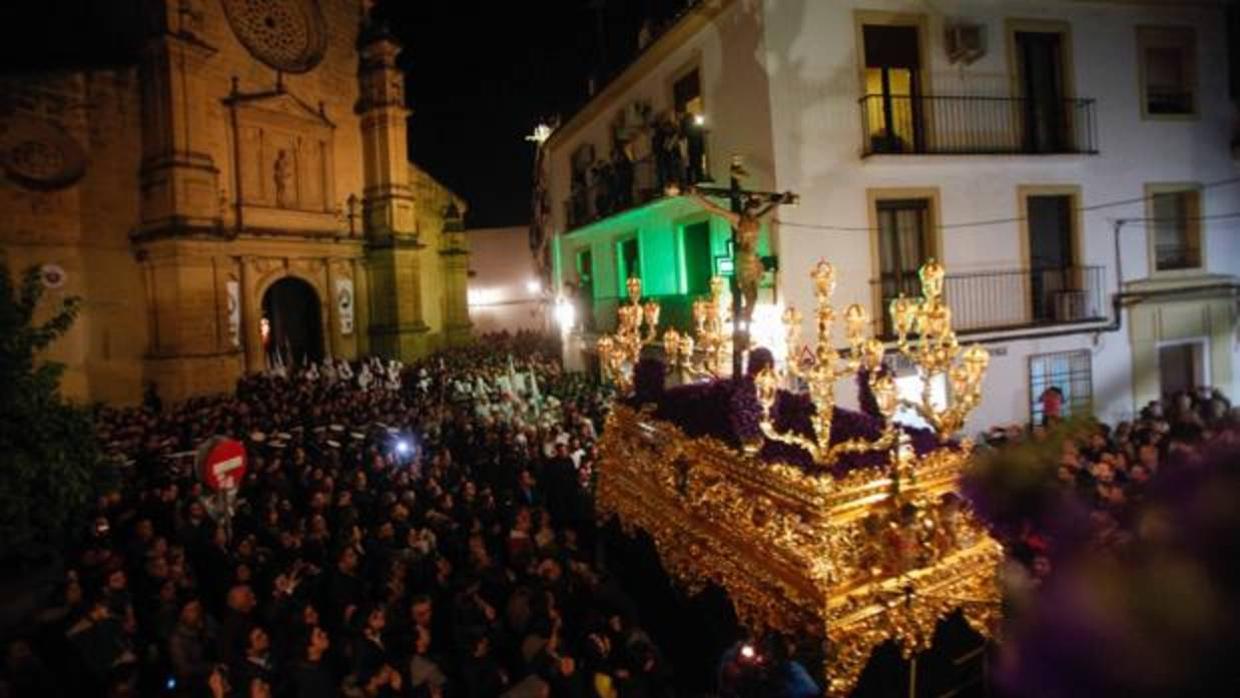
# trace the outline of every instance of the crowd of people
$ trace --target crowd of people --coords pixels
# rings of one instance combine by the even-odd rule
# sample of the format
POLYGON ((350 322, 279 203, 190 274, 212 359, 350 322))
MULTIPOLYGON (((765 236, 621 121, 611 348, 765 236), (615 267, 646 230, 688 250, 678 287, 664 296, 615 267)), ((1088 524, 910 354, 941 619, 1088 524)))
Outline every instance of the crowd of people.
POLYGON ((125 464, 122 484, 99 499, 85 543, 66 553, 69 567, 54 604, 40 614, 38 630, 9 645, 3 685, 8 695, 359 696, 667 696, 667 668, 658 648, 637 624, 635 605, 596 562, 591 506, 585 490, 608 395, 581 377, 563 373, 541 339, 527 336, 487 338, 470 348, 453 350, 403 368, 399 387, 377 380, 365 389, 325 368, 243 378, 232 395, 195 399, 170 409, 105 409, 97 415, 99 438, 125 464), (244 441, 249 465, 233 499, 211 494, 193 473, 188 453, 215 434, 244 441))
MULTIPOLYGON (((97 436, 124 476, 97 501, 83 543, 64 553, 68 568, 51 605, 38 613, 36 628, 8 644, 0 681, 0 698, 29 695, 346 696, 639 698, 673 695, 670 664, 640 623, 637 605, 603 564, 590 495, 599 434, 611 394, 584 375, 562 372, 556 347, 535 334, 499 335, 404 366, 391 362, 334 360, 242 378, 233 394, 193 399, 165 410, 151 394, 145 407, 98 410, 97 436), (193 467, 199 446, 216 435, 244 442, 249 466, 236 489, 223 496, 207 489, 193 467)), ((1153 476, 1221 434, 1240 438, 1240 412, 1218 391, 1201 390, 1148 405, 1135 420, 1114 425, 1090 423, 1056 444, 1058 485, 1087 502, 1098 545, 1120 544, 1130 534, 1133 514, 1153 476)), ((761 677, 760 686, 785 685, 780 695, 811 695, 818 689, 777 642, 758 652, 744 642, 731 648, 720 664, 720 691, 761 677), (770 675, 756 659, 769 656, 782 668, 770 675)), ((1050 575, 1054 536, 1030 521, 1008 540, 1011 557, 1025 565, 1035 582, 1050 575)), ((1059 411, 1051 409, 1046 425, 992 429, 985 440, 992 446, 1053 440, 1059 411)))
MULTIPOLYGON (((1133 538, 1134 517, 1144 498, 1147 486, 1160 471, 1197 455, 1203 447, 1218 438, 1240 440, 1240 410, 1234 410, 1229 399, 1217 390, 1205 388, 1149 403, 1133 420, 1110 425, 1093 421, 1070 426, 1071 437, 1062 439, 1055 473, 1058 488, 1086 507, 1090 518, 1093 545, 1111 548, 1133 538)), ((1031 521, 1023 521, 1010 542, 1012 556, 1031 571, 1036 584, 1051 574, 1053 536, 1031 521)), ((1036 442, 1049 440, 1062 420, 1058 409, 1049 409, 1046 423, 1029 428, 1021 426, 995 427, 988 432, 985 441, 993 447, 1031 439, 1036 442)), ((1053 388, 1046 397, 1053 401, 1053 388)))
POLYGON ((574 166, 571 182, 571 213, 575 221, 584 222, 606 216, 666 193, 677 193, 707 179, 706 164, 706 131, 704 118, 690 109, 671 110, 655 117, 648 106, 637 104, 614 129, 610 156, 574 166))

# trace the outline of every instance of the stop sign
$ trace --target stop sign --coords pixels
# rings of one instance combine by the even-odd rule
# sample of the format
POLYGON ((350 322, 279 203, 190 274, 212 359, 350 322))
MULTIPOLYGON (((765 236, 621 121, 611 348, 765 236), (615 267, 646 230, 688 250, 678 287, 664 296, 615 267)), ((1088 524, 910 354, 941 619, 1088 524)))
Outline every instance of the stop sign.
POLYGON ((204 443, 199 450, 199 475, 203 482, 212 490, 233 489, 239 485, 246 472, 246 453, 243 444, 236 440, 220 437, 216 437, 204 443))

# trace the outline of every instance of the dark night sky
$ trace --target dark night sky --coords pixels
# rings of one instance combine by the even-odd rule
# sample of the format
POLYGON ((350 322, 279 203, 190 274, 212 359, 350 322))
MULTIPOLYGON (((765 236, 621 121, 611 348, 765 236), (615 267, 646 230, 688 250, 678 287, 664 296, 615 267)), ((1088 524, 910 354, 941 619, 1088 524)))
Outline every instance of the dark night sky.
POLYGON ((672 16, 685 4, 684 0, 606 0, 603 41, 600 46, 596 0, 552 0, 487 2, 412 0, 388 0, 380 5, 387 13, 394 31, 406 44, 402 64, 409 76, 408 94, 414 113, 410 126, 411 158, 471 203, 470 227, 527 223, 534 146, 524 140, 541 118, 559 113, 566 116, 584 100, 589 74, 608 74, 635 54, 637 33, 644 16, 661 19, 672 16))
MULTIPOLYGON (((611 73, 635 53, 637 31, 644 16, 663 19, 674 15, 687 0, 604 0, 603 42, 599 42, 597 0, 539 0, 484 2, 477 0, 382 0, 379 8, 405 46, 401 64, 408 74, 408 98, 414 113, 410 122, 410 158, 470 202, 469 227, 526 224, 534 146, 523 139, 543 116, 569 113, 584 99, 588 75, 611 73)), ((131 61, 141 30, 138 0, 12 0, 0 4, 0 71, 12 72, 64 65, 121 63, 131 61)))

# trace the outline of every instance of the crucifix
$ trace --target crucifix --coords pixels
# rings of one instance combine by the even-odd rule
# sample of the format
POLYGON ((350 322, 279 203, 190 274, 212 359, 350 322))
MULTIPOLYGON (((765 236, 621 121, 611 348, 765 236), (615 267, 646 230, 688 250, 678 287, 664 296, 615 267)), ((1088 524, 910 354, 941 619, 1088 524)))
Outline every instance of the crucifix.
POLYGON ((728 188, 712 187, 693 187, 688 191, 709 211, 727 220, 730 224, 733 250, 733 269, 730 286, 732 298, 733 336, 732 369, 733 378, 738 380, 742 372, 742 354, 748 343, 748 329, 756 303, 759 285, 765 269, 757 251, 761 220, 781 204, 797 204, 799 197, 791 192, 778 193, 744 190, 739 179, 747 174, 741 164, 739 156, 733 156, 730 172, 730 184, 728 188), (725 209, 712 201, 707 197, 727 198, 730 202, 730 208, 725 209))

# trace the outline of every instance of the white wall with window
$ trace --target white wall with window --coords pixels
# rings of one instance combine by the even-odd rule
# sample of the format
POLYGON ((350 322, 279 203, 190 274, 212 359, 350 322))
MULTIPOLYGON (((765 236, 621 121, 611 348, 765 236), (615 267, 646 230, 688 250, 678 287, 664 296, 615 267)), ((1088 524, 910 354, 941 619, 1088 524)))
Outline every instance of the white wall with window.
MULTIPOLYGON (((1151 301, 1125 312, 1122 331, 1111 331, 1113 292, 1216 283, 1240 275, 1240 222, 1217 217, 1240 211, 1240 183, 1227 146, 1234 118, 1225 71, 1204 69, 1228 64, 1223 4, 1052 0, 956 0, 947 6, 894 0, 800 2, 720 0, 681 36, 662 39, 553 139, 558 169, 569 170, 569 153, 585 142, 605 143, 615 115, 634 99, 669 106, 687 66, 698 66, 715 176, 722 179, 730 154, 744 156, 750 187, 798 192, 801 204, 780 210, 772 230, 773 252, 780 261, 774 296, 782 306, 813 309, 810 269, 821 258, 830 259, 839 271, 834 304, 862 303, 883 331, 886 301, 901 291, 915 292, 914 269, 931 256, 947 265, 955 325, 989 347, 1000 349, 986 378, 983 409, 969 427, 1031 419, 1031 356, 1089 352, 1092 408, 1105 419, 1127 416, 1158 387, 1158 340, 1181 335, 1184 321, 1209 338, 1210 377, 1236 396, 1240 343, 1223 341, 1236 333, 1235 301, 1210 299, 1165 311, 1151 301)), ((567 178, 556 176, 554 201, 567 197, 567 178)))

